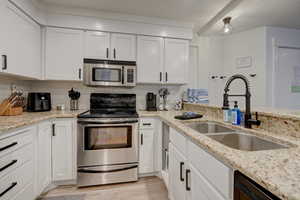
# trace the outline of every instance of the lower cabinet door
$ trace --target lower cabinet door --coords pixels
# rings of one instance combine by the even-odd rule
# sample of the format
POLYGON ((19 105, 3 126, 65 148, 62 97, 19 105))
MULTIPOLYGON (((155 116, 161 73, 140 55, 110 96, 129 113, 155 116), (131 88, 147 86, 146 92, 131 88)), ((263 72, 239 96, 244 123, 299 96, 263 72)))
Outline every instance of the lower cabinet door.
POLYGON ((187 170, 185 174, 186 178, 186 188, 188 188, 187 195, 187 200, 225 200, 225 198, 219 193, 216 190, 195 168, 191 165, 189 165, 187 170))
POLYGON ((75 179, 75 172, 76 166, 75 159, 76 153, 75 149, 76 143, 76 135, 75 128, 73 128, 73 120, 56 120, 54 123, 55 127, 52 136, 52 177, 53 181, 60 181, 71 180, 75 179))
POLYGON ((172 144, 170 144, 169 163, 169 195, 171 199, 172 200, 185 200, 186 198, 185 171, 186 158, 180 153, 178 151, 172 144))
POLYGON ((140 142, 139 148, 140 146, 139 161, 139 173, 141 174, 150 173, 154 172, 154 131, 152 130, 140 130, 140 137, 139 144, 140 142))
POLYGON ((52 167, 51 156, 51 152, 52 146, 51 148, 52 132, 52 124, 49 120, 49 122, 46 122, 39 124, 38 129, 38 147, 37 151, 38 157, 37 161, 38 173, 37 190, 38 194, 41 194, 46 187, 51 183, 51 176, 52 172, 51 167, 52 167))

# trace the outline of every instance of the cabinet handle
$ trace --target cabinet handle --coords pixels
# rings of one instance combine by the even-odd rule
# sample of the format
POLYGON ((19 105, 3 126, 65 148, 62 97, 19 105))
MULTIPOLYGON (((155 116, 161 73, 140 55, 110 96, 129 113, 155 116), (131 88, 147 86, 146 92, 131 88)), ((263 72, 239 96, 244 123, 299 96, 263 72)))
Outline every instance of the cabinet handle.
POLYGON ((162 72, 160 72, 160 82, 162 82, 162 72))
POLYGON ((116 59, 116 51, 115 47, 113 51, 114 55, 114 59, 116 59))
POLYGON ((168 82, 168 73, 166 71, 165 78, 166 78, 166 82, 168 82))
POLYGON ((143 134, 141 134, 141 145, 143 145, 143 134))
POLYGON ((186 190, 189 191, 191 190, 191 187, 189 185, 189 174, 191 173, 190 169, 187 169, 186 172, 186 190))
POLYGON ((183 174, 183 170, 184 162, 180 162, 180 181, 184 182, 183 174))
POLYGON ((55 124, 52 124, 52 136, 56 136, 55 128, 55 124))
POLYGON ((0 193, 0 197, 4 196, 4 195, 12 189, 17 185, 17 182, 13 182, 11 185, 12 186, 10 186, 2 192, 0 193))
POLYGON ((151 123, 143 123, 143 126, 151 126, 151 123))
POLYGON ((80 67, 79 72, 79 80, 81 80, 82 74, 82 69, 80 67))
POLYGON ((109 48, 106 48, 106 58, 109 58, 109 48))
POLYGON ((7 70, 7 55, 2 55, 2 70, 7 70))
POLYGON ((17 142, 14 142, 4 147, 0 148, 0 152, 8 149, 18 144, 17 142))
POLYGON ((18 160, 12 160, 10 163, 0 168, 0 172, 1 172, 8 168, 17 163, 18 160))

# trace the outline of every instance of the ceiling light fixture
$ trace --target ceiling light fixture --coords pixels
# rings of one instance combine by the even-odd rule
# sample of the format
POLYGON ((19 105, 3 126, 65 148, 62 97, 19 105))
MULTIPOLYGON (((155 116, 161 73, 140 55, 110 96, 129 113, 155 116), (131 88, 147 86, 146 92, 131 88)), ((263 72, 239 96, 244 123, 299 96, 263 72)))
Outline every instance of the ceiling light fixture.
POLYGON ((232 18, 231 17, 227 17, 223 19, 224 24, 223 31, 224 34, 228 34, 231 33, 233 28, 231 24, 230 23, 232 18))

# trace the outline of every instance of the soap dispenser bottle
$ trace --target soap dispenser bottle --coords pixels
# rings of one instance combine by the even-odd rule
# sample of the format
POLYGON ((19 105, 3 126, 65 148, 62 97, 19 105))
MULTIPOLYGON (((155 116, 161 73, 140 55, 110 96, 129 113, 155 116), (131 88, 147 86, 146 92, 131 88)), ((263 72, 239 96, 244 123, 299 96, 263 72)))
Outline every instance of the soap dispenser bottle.
POLYGON ((238 106, 238 102, 236 101, 234 101, 234 108, 232 110, 232 124, 235 125, 240 125, 241 123, 241 112, 238 106))

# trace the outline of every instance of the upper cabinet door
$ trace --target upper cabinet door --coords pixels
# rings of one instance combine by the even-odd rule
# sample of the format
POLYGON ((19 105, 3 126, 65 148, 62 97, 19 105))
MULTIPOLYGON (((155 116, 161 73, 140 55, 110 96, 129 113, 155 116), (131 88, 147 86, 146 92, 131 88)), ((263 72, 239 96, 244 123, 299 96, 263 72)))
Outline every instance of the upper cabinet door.
POLYGON ((137 43, 137 79, 139 83, 162 83, 163 73, 163 48, 164 46, 163 41, 164 43, 163 38, 155 37, 142 36, 138 36, 137 43))
POLYGON ((188 66, 189 52, 189 41, 185 40, 173 39, 165 39, 165 70, 164 79, 166 83, 173 84, 183 84, 187 83, 188 66))
POLYGON ((37 79, 41 79, 41 27, 13 5, 7 1, 0 1, 1 35, 1 43, 2 55, 1 53, 2 64, 1 68, 3 72, 14 75, 37 79), (6 60, 6 64, 2 62, 6 60))
POLYGON ((113 60, 131 61, 135 61, 136 59, 136 37, 135 35, 119 34, 111 34, 111 51, 110 58, 113 60))
POLYGON ((46 47, 45 58, 46 62, 45 71, 45 78, 49 80, 82 80, 83 55, 83 31, 58 28, 46 28, 46 47))
POLYGON ((93 31, 86 31, 85 36, 85 53, 84 58, 95 59, 109 59, 110 53, 109 49, 110 45, 110 35, 109 33, 93 31))

